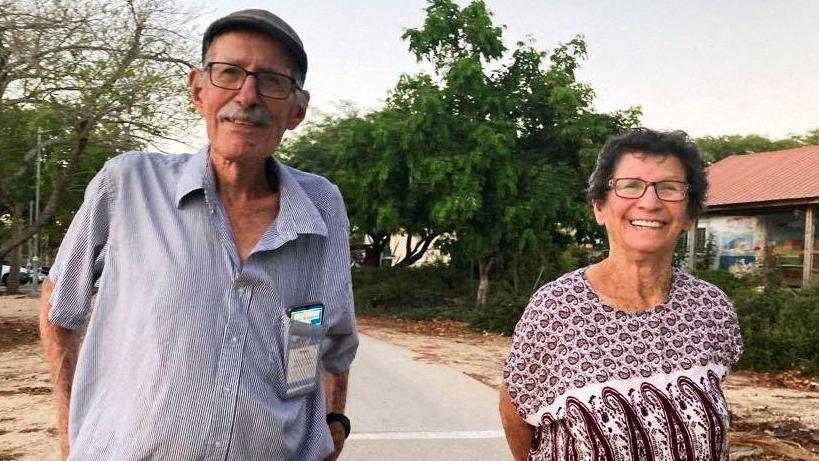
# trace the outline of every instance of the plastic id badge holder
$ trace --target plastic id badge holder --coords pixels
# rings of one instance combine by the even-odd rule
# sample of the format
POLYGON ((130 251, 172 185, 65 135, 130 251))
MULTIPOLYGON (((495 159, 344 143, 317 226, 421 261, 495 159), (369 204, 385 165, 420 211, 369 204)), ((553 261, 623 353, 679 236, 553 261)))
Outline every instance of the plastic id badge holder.
POLYGON ((283 397, 287 399, 314 391, 318 384, 319 363, 323 334, 321 324, 324 306, 320 304, 303 305, 288 309, 287 330, 287 348, 285 356, 285 384, 283 397))

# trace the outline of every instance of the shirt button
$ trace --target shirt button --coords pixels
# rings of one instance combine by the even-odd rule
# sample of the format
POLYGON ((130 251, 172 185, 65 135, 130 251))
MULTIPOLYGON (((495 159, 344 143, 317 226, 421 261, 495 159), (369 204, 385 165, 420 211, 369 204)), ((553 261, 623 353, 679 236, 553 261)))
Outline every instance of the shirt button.
POLYGON ((226 386, 227 387, 223 387, 222 391, 226 394, 230 392, 230 388, 226 386))
POLYGON ((214 446, 218 448, 221 447, 221 442, 218 441, 214 443, 214 446))
POLYGON ((238 338, 234 336, 235 337, 232 337, 230 341, 232 342, 230 343, 236 344, 238 342, 238 338))

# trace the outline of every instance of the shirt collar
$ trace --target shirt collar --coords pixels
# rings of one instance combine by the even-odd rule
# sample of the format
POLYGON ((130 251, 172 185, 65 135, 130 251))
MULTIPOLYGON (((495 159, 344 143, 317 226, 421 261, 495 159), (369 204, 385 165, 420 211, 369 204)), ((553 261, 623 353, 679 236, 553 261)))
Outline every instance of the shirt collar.
MULTIPOLYGON (((328 233, 327 225, 314 203, 300 184, 293 176, 290 169, 274 158, 272 158, 278 178, 280 195, 280 208, 279 213, 272 227, 273 232, 265 232, 260 243, 264 246, 279 246, 276 242, 264 240, 272 239, 277 241, 281 239, 290 240, 295 238, 297 234, 316 234, 326 237, 328 233)), ((191 193, 198 190, 204 190, 206 201, 211 194, 215 197, 215 184, 209 158, 209 146, 205 146, 190 158, 182 168, 175 196, 177 207, 181 206, 182 200, 191 193)))
POLYGON ((302 186, 293 176, 290 168, 284 165, 276 159, 272 158, 279 181, 280 201, 280 207, 278 216, 274 224, 281 236, 289 236, 294 239, 296 234, 315 234, 327 237, 328 233, 327 224, 312 200, 302 186))
POLYGON ((206 194, 215 191, 212 171, 210 167, 209 156, 209 146, 205 146, 192 156, 182 167, 180 176, 177 184, 175 197, 177 208, 179 208, 183 199, 192 192, 199 190, 205 190, 206 194))

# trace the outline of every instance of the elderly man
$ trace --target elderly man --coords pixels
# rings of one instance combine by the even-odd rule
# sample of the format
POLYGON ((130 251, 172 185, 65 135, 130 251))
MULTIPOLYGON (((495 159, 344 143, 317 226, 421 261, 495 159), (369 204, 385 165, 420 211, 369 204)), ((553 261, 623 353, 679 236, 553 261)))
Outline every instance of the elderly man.
POLYGON ((325 179, 284 166, 272 157, 285 131, 296 128, 304 118, 310 95, 302 89, 308 62, 299 37, 283 20, 264 10, 244 10, 229 15, 210 24, 203 39, 203 66, 190 71, 189 84, 193 103, 206 122, 210 144, 195 155, 124 154, 109 161, 88 186, 84 202, 69 229, 42 294, 41 334, 52 369, 59 414, 63 456, 71 460, 316 460, 337 457, 351 426, 344 414, 348 371, 358 344, 352 302, 349 264, 348 221, 339 190, 325 179), (91 313, 91 297, 96 293, 95 307, 91 313))

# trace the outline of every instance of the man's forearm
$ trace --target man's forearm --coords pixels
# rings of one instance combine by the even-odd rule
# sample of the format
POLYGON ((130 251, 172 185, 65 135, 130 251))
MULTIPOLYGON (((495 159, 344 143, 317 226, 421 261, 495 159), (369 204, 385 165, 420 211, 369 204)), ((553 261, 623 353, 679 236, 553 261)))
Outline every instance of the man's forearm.
POLYGON ((61 442, 61 448, 64 459, 68 454, 68 424, 71 387, 74 375, 81 336, 80 331, 70 330, 54 325, 49 319, 50 304, 49 300, 53 287, 53 283, 46 279, 41 296, 40 317, 40 333, 46 357, 51 371, 53 386, 53 392, 58 412, 58 429, 61 442))
MULTIPOLYGON (((326 413, 338 413, 343 414, 345 410, 349 369, 342 372, 336 373, 325 371, 322 372, 322 379, 325 395, 326 413)), ((345 429, 340 422, 336 421, 329 426, 331 436, 335 447, 334 452, 324 461, 336 461, 343 448, 346 437, 345 429)))
POLYGON ((327 412, 344 413, 346 402, 348 378, 349 378, 349 369, 339 373, 323 371, 323 383, 325 395, 325 401, 327 412))

